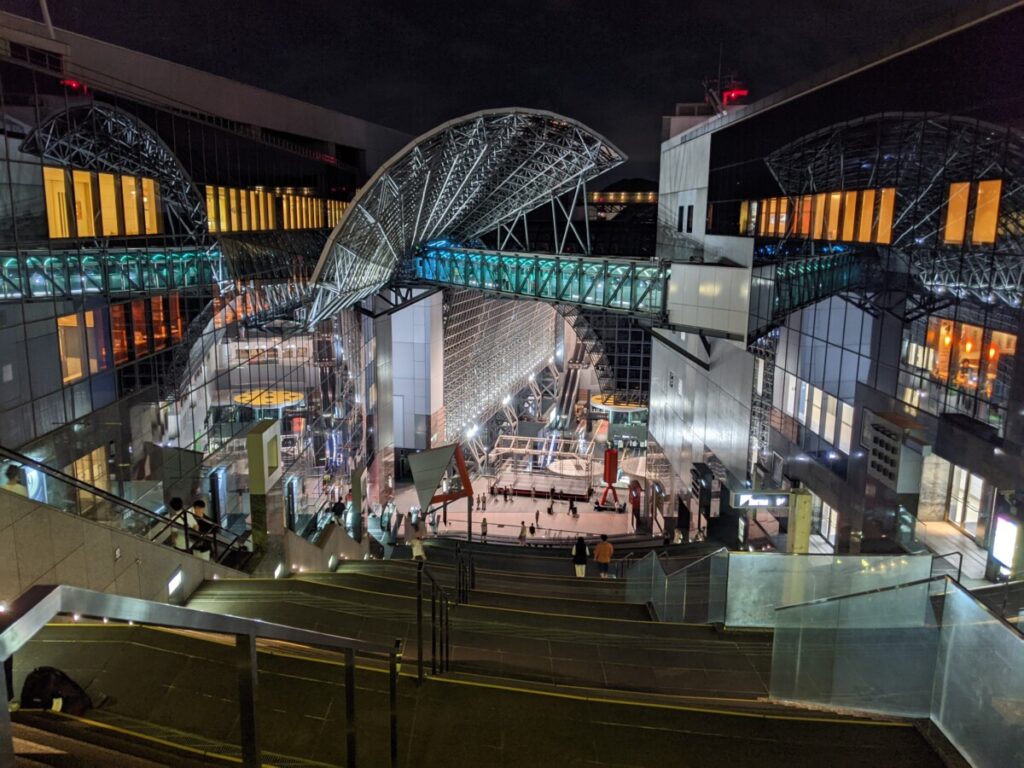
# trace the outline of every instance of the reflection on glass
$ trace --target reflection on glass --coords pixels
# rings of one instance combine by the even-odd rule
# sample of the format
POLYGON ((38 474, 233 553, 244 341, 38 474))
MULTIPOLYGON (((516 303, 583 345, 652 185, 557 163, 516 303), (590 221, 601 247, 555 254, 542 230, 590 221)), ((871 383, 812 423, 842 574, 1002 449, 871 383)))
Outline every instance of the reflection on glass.
POLYGON ((81 379, 85 374, 85 364, 86 352, 84 334, 78 313, 57 318, 57 324, 59 347, 63 380, 65 384, 81 379))
POLYGON ((49 238, 65 238, 70 237, 70 229, 68 215, 68 202, 64 170, 59 168, 43 167, 43 174, 49 238))
POLYGON ((128 362, 130 358, 130 352, 128 334, 128 313, 126 304, 113 304, 111 308, 112 344, 115 364, 119 365, 128 362))

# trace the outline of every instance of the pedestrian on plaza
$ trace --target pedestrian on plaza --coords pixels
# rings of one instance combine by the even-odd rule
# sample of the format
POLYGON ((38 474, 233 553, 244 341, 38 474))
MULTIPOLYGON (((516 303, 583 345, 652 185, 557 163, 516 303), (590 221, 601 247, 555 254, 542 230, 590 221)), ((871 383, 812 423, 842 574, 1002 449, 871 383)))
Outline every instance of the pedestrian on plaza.
POLYGON ((535 519, 534 523, 539 527, 539 518, 540 514, 539 509, 535 509, 535 519))
POLYGON ((482 495, 481 511, 486 511, 487 507, 487 497, 482 495))
POLYGON ((486 517, 483 517, 480 524, 481 542, 486 544, 488 529, 488 522, 486 517))
POLYGON ((506 486, 502 488, 503 498, 503 502, 506 503, 508 502, 508 498, 509 490, 507 486, 506 486))
POLYGON ((601 534, 601 542, 595 547, 594 558, 597 563, 600 578, 607 579, 610 565, 614 549, 606 534, 601 534))
POLYGON ((572 550, 572 560, 577 578, 584 578, 586 574, 586 569, 587 561, 590 553, 583 536, 577 538, 572 550))
POLYGON ((526 542, 527 534, 527 528, 524 521, 521 521, 521 528, 519 534, 518 539, 520 546, 525 546, 526 542))
POLYGON ((531 538, 531 541, 536 535, 536 528, 534 524, 529 525, 529 534, 531 538))
POLYGON ((20 470, 18 466, 12 463, 5 469, 6 482, 2 487, 7 491, 22 496, 27 497, 28 493, 25 485, 21 483, 20 476, 20 470))
POLYGON ((535 486, 531 486, 531 500, 536 500, 536 490, 535 486))

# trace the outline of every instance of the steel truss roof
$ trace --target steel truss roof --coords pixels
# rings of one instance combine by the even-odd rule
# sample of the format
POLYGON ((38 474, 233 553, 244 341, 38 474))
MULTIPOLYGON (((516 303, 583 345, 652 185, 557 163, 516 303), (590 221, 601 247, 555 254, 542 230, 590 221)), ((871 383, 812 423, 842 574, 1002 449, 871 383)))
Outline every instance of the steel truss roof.
POLYGON ((309 321, 314 322, 373 294, 388 282, 399 263, 410 257, 417 247, 438 239, 467 244, 486 234, 625 161, 625 155, 601 136, 576 121, 545 111, 512 108, 479 112, 447 122, 413 141, 388 161, 361 190, 329 238, 313 276, 317 289, 309 321))
POLYGON ((958 298, 970 297, 984 304, 1000 303, 1016 308, 1024 301, 1024 134, 1015 129, 957 116, 923 113, 883 113, 829 127, 802 138, 770 154, 766 162, 787 196, 850 189, 895 187, 897 195, 891 245, 887 252, 910 270, 923 290, 958 298), (949 183, 999 178, 1003 180, 996 243, 973 246, 968 235, 963 245, 946 244, 942 237, 949 183))

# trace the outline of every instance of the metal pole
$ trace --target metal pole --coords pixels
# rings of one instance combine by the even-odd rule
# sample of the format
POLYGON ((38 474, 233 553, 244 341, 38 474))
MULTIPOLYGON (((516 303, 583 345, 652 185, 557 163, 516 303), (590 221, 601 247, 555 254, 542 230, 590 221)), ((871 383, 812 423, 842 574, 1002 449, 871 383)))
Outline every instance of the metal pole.
POLYGON ((437 674, 437 615, 437 590, 436 585, 432 583, 431 586, 431 675, 437 674))
POLYGON ((355 652, 353 648, 346 648, 344 652, 345 658, 345 692, 346 724, 347 768, 356 768, 356 725, 355 688, 355 652))
MULTIPOLYGON (((3 697, 0 701, 0 765, 15 765, 15 760, 10 716, 7 704, 7 677, 8 671, 5 664, 0 664, 0 692, 3 692, 3 697)), ((13 664, 10 670, 13 674, 13 664)), ((13 680, 9 683, 13 686, 13 680)))
POLYGON ((417 685, 421 686, 424 678, 423 655, 424 648, 423 641, 423 606, 422 583, 422 574, 423 564, 421 560, 417 567, 417 579, 416 583, 417 589, 417 664, 418 668, 417 685))
POLYGON ((444 667, 445 671, 450 671, 450 606, 447 600, 445 600, 444 620, 445 624, 444 643, 444 667))
MULTIPOLYGON (((390 764, 392 768, 397 768, 398 762, 397 704, 398 657, 400 653, 396 650, 389 655, 389 710, 390 764)), ((400 645, 400 641, 396 639, 396 647, 400 645)))
POLYGON ((256 704, 258 677, 258 672, 255 634, 238 634, 235 638, 235 653, 240 719, 240 737, 242 756, 242 764, 248 768, 259 768, 262 764, 256 713, 256 704))

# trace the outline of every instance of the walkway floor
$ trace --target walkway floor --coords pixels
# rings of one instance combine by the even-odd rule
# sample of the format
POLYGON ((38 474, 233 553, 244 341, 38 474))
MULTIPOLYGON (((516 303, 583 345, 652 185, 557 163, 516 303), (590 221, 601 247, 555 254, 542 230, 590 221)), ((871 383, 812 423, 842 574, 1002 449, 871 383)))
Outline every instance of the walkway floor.
MULTIPOLYGON (((985 579, 985 570, 988 553, 972 539, 950 523, 943 521, 922 521, 918 520, 916 528, 917 539, 926 545, 937 555, 945 555, 959 551, 963 557, 961 583, 969 589, 990 584, 985 579)), ((958 558, 954 557, 948 559, 952 567, 956 567, 958 558)))

